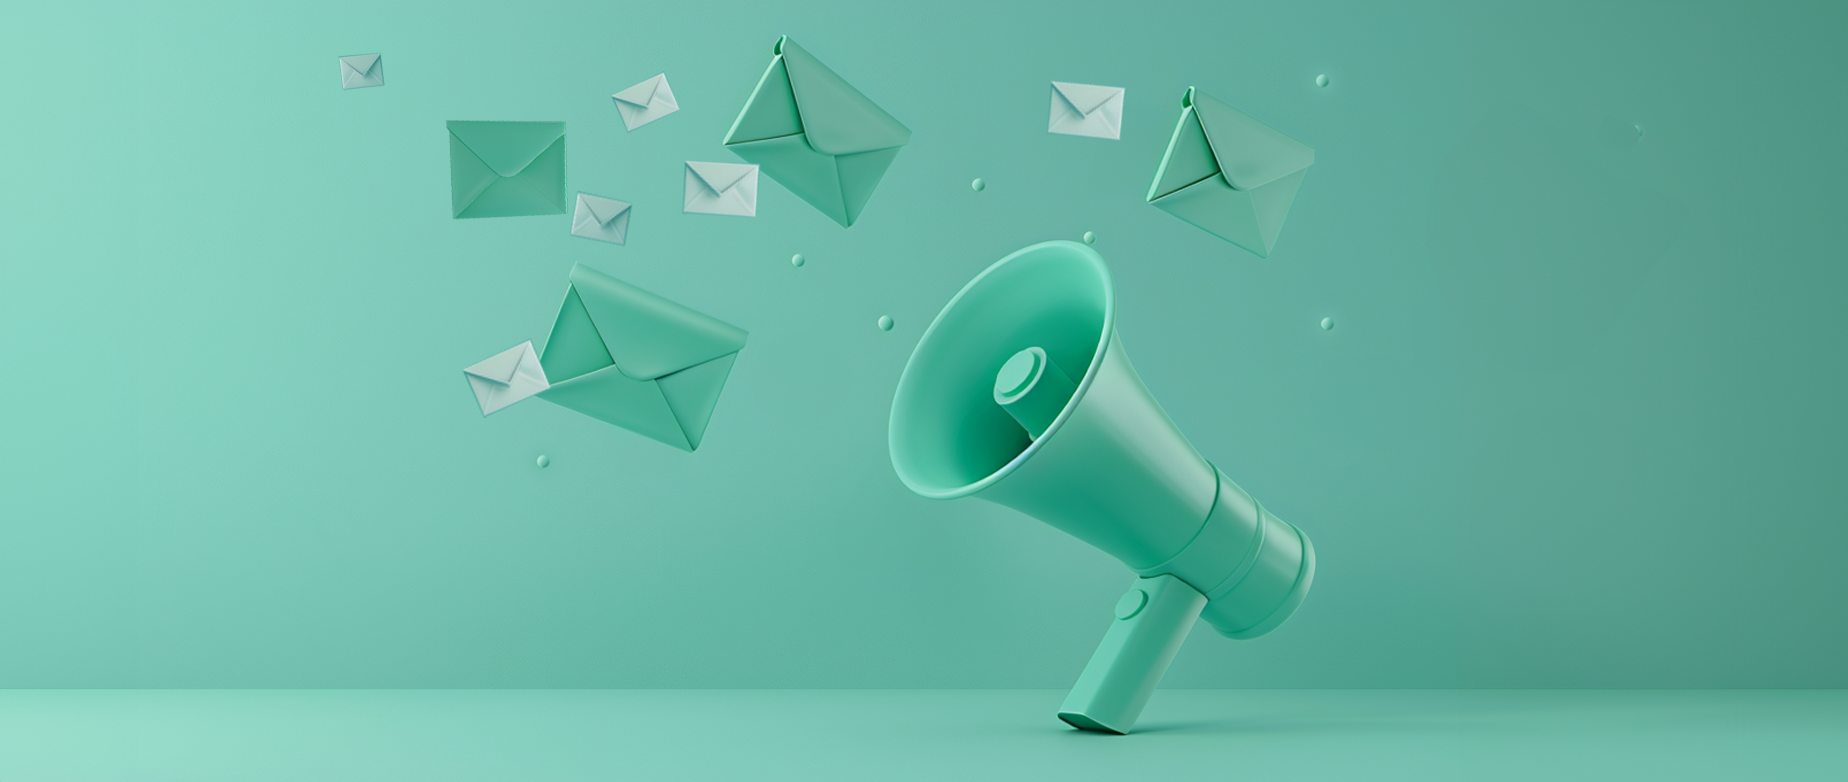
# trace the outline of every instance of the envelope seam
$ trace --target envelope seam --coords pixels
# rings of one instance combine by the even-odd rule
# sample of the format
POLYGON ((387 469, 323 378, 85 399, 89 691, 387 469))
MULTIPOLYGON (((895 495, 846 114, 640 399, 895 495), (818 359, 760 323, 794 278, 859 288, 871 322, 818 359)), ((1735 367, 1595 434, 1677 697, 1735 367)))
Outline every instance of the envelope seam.
MULTIPOLYGON (((1153 198, 1147 199, 1151 203, 1161 200, 1193 186, 1204 182, 1216 177, 1221 176, 1221 172, 1216 172, 1179 186, 1167 192, 1153 198)), ((1227 186, 1231 186, 1229 182, 1227 186)))

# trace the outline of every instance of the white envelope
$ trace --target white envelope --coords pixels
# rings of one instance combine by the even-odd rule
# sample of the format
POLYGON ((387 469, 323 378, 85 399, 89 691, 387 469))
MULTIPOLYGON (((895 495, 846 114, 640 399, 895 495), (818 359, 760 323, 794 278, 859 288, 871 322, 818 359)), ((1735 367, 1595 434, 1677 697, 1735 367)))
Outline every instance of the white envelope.
POLYGON ((549 385, 531 342, 528 341, 465 369, 465 375, 485 416, 547 389, 549 385))
POLYGON ((1052 133, 1114 139, 1120 139, 1120 126, 1125 92, 1124 88, 1057 82, 1052 82, 1051 109, 1048 131, 1052 133))
POLYGON ((576 236, 619 244, 624 244, 631 211, 631 203, 596 196, 580 192, 577 199, 571 234, 576 236))
POLYGON ((742 216, 754 216, 758 185, 758 165, 687 161, 686 165, 684 213, 691 213, 742 216))
POLYGON ((615 94, 612 97, 626 127, 630 131, 677 111, 678 106, 664 73, 615 94))
POLYGON ((340 57, 343 89, 377 86, 383 85, 383 73, 382 58, 380 54, 366 54, 340 57))

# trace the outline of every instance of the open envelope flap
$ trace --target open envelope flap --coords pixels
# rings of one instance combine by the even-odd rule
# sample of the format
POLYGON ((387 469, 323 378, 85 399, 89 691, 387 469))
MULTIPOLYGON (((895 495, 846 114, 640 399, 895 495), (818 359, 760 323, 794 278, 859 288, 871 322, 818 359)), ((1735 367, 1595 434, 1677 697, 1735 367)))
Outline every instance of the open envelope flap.
POLYGON ((606 225, 616 218, 630 209, 631 205, 627 203, 585 194, 579 194, 580 198, 595 220, 601 225, 606 225))
POLYGON ((368 72, 380 57, 379 53, 378 54, 360 55, 345 57, 341 58, 342 62, 360 74, 364 74, 368 72))
POLYGON ((1084 115, 1090 115, 1121 92, 1118 88, 1092 85, 1052 82, 1053 88, 1074 108, 1084 115))
POLYGON ((511 177, 519 174, 565 134, 565 122, 448 121, 447 126, 451 134, 501 177, 511 177))
POLYGON ((776 49, 786 67, 808 143, 817 151, 829 155, 850 154, 906 145, 912 133, 909 129, 788 38, 784 37, 778 43, 776 49))
POLYGON ((723 194, 739 183, 753 171, 752 167, 747 165, 687 161, 687 165, 704 184, 716 194, 723 194))
POLYGON ((745 331, 579 264, 570 273, 571 282, 618 370, 635 380, 649 380, 741 350, 746 341, 745 331))
POLYGON ((643 107, 648 106, 665 78, 663 73, 644 82, 626 89, 613 95, 613 99, 643 107))
POLYGON ((1184 107, 1147 198, 1151 202, 1189 186, 1220 174, 1220 169, 1194 107, 1184 107))
POLYGON ((1240 190, 1256 188, 1308 167, 1315 161, 1313 149, 1264 124, 1223 102, 1190 88, 1187 101, 1194 107, 1219 166, 1229 184, 1240 190))
POLYGON ((781 56, 774 58, 722 143, 728 145, 801 134, 804 130, 789 82, 786 64, 781 56))

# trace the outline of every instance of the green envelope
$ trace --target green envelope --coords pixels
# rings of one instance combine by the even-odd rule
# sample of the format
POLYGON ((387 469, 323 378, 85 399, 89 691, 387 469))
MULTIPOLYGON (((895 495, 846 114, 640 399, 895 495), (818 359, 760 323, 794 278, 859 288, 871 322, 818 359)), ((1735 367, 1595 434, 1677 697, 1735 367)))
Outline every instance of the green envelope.
POLYGON ((910 130, 784 35, 775 46, 773 60, 723 141, 728 149, 846 228, 854 223, 899 151, 910 139, 910 130))
POLYGON ((734 362, 748 335, 742 330, 579 264, 570 271, 570 286, 539 361, 552 385, 538 397, 687 451, 697 449, 734 362))
POLYGON ((448 121, 454 218, 474 218, 561 214, 566 213, 565 122, 448 121))
POLYGON ((1146 199, 1151 204, 1264 258, 1270 254, 1308 166, 1314 163, 1314 150, 1215 98, 1189 87, 1183 101, 1182 115, 1146 199))

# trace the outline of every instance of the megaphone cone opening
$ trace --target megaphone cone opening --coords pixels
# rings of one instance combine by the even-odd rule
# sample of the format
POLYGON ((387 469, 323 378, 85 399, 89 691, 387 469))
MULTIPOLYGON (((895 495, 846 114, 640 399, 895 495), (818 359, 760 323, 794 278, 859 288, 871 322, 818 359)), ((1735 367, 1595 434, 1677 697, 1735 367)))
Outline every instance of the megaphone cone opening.
POLYGON ((1113 285, 1105 262, 1093 249, 1079 242, 1059 240, 1033 245, 1002 258, 964 286, 926 329, 900 378, 889 425, 890 458, 901 481, 915 493, 939 500, 971 495, 1002 479, 1035 453, 1066 421, 1090 387, 1110 343, 1115 314, 1113 285), (1011 357, 1028 347, 1039 347, 1057 366, 1074 375, 1084 372, 1076 391, 1040 437, 1032 438, 994 398, 996 374, 1011 357))

